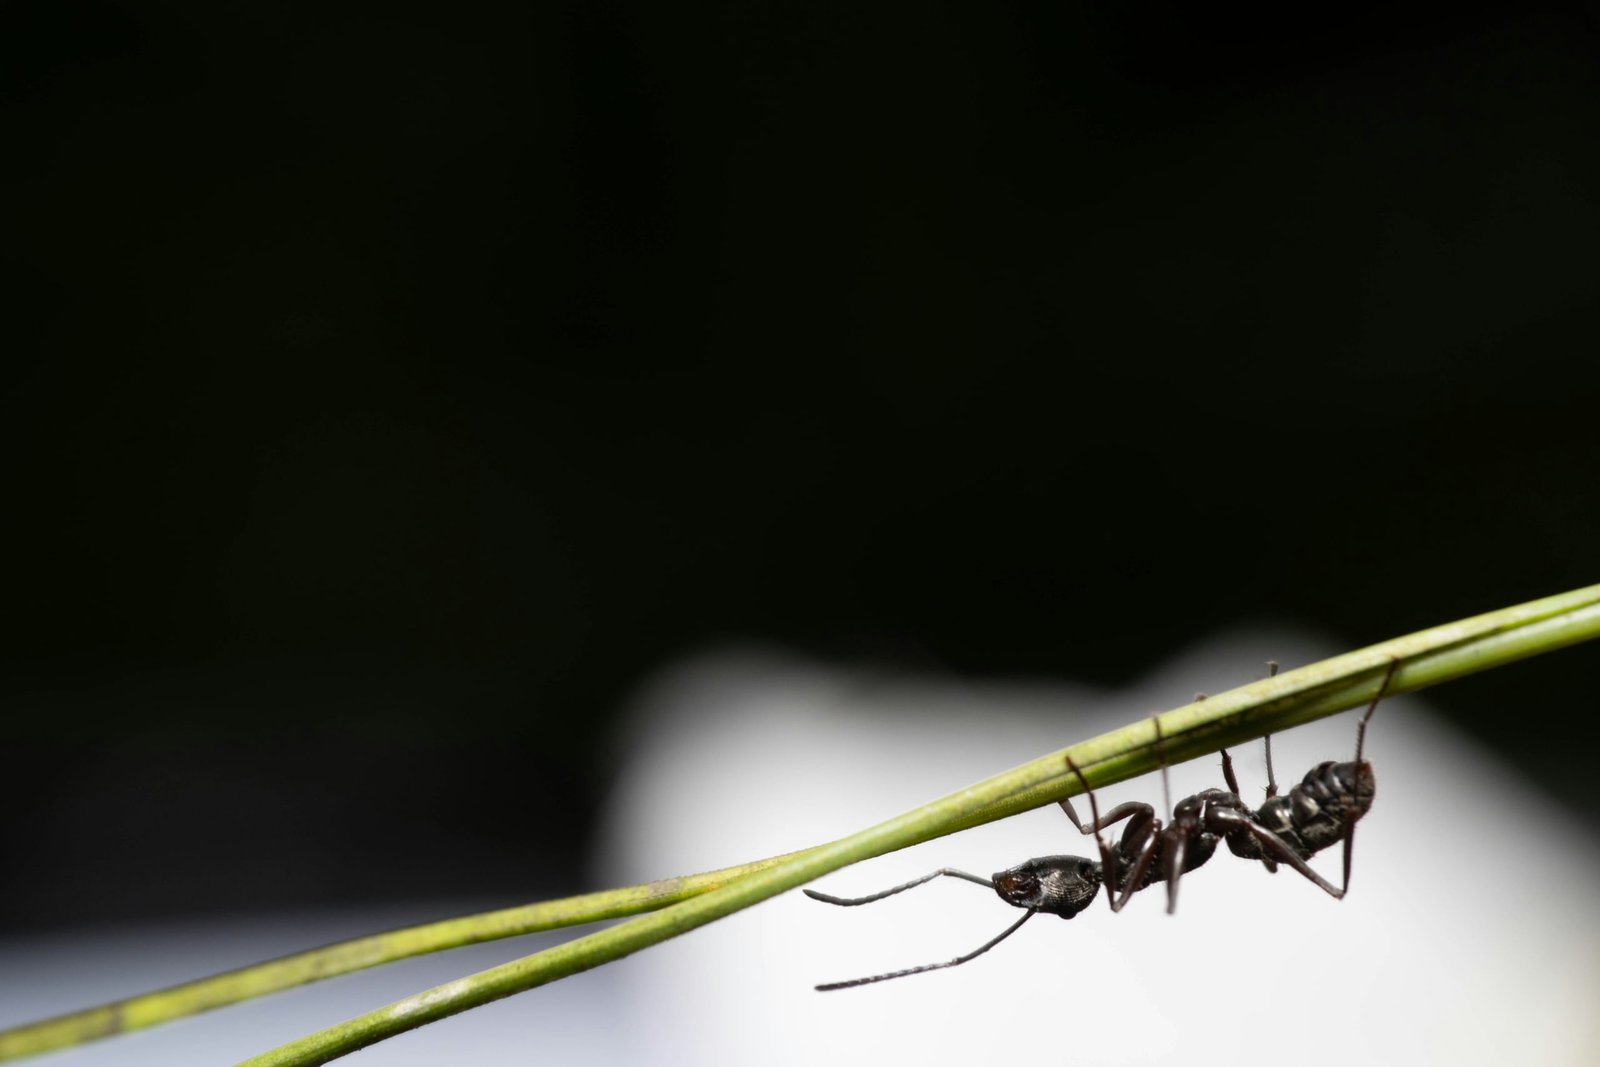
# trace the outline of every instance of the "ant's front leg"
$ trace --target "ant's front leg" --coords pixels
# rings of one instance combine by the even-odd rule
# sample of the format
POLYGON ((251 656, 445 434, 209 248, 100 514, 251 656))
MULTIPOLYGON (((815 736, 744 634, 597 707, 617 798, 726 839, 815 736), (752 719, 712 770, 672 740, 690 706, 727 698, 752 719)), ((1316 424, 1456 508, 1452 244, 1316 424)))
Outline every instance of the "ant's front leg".
MULTIPOLYGON (((1222 764, 1222 772, 1229 791, 1243 803, 1242 795, 1230 755, 1224 748, 1220 753, 1222 764)), ((1277 787, 1272 773, 1270 735, 1266 740, 1267 763, 1269 782, 1267 796, 1269 800, 1277 794, 1277 787)), ((1276 862, 1271 857, 1263 856, 1259 859, 1269 873, 1275 873, 1277 868, 1276 862)))
POLYGON ((1096 798, 1081 770, 1069 754, 1066 758, 1067 766, 1077 777, 1090 802, 1092 819, 1088 827, 1083 823, 1067 797, 1057 802, 1081 834, 1095 836, 1101 857, 1102 872, 1108 903, 1114 912, 1121 911, 1149 868, 1159 837, 1161 825, 1150 805, 1139 802, 1127 802, 1118 805, 1101 817, 1096 798), (1128 819, 1120 844, 1114 850, 1101 835, 1101 831, 1128 819), (1119 899, 1117 890, 1121 884, 1120 868, 1124 859, 1133 854, 1138 856, 1126 888, 1119 899))
POLYGON ((1222 773, 1228 789, 1237 796, 1242 796, 1231 757, 1226 749, 1220 750, 1222 773))

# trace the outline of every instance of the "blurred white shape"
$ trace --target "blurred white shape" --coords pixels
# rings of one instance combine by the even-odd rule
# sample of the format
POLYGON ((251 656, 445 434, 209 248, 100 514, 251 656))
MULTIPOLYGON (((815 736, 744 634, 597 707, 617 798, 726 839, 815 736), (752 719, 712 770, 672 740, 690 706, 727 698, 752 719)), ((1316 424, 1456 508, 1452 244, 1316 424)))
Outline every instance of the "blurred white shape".
MULTIPOLYGON (((1592 901, 1600 878, 1600 850, 1589 830, 1424 709, 1422 697, 1395 697, 1379 710, 1367 740, 1379 784, 1374 811, 1360 825, 1350 897, 1338 903, 1286 868, 1274 876, 1225 852, 1185 879, 1178 915, 1167 917, 1160 888, 1113 916, 1101 901, 1069 923, 1042 915, 988 954, 962 967, 824 995, 810 986, 951 958, 991 938, 1018 915, 986 889, 946 878, 868 907, 837 909, 791 893, 628 960, 619 967, 617 1014, 638 1064, 976 1064, 1025 1050, 1055 1064, 1234 1064, 1283 1059, 1302 1067, 1366 1063, 1591 1064, 1600 1030, 1600 928, 1592 901)), ((680 668, 653 685, 637 712, 629 757, 611 802, 602 882, 620 884, 734 863, 830 840, 1045 752, 1148 714, 1259 677, 1269 656, 1292 666, 1333 652, 1284 633, 1237 634, 1181 657, 1129 692, 1103 694, 1057 685, 982 685, 829 669, 766 653, 723 653, 680 668)), ((841 896, 871 893, 945 865, 988 874, 1038 854, 1095 852, 1053 806, 850 868, 818 883, 841 896)), ((1273 757, 1284 790, 1321 760, 1351 758, 1356 715, 1352 712, 1276 737, 1273 757)), ((1172 769, 1175 798, 1223 782, 1214 756, 1172 769)), ((1246 799, 1258 802, 1266 776, 1259 742, 1234 752, 1246 799)), ((1162 804, 1158 775, 1104 790, 1102 808, 1129 798, 1162 804)), ((1339 858, 1334 849, 1315 864, 1337 882, 1339 858)))

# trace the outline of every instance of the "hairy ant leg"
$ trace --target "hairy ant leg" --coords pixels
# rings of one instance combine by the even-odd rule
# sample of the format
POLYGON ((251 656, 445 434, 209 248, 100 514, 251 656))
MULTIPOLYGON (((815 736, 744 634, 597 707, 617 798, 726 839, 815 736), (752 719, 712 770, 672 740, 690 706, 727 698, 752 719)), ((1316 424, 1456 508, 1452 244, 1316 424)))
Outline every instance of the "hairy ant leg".
POLYGON ((1067 755, 1067 767, 1077 776, 1091 807, 1091 824, 1084 826, 1068 798, 1061 798, 1059 805, 1081 834, 1095 836, 1101 857, 1101 870, 1109 906, 1113 912, 1120 912, 1141 885, 1159 848, 1162 825, 1151 805, 1140 802, 1126 802, 1118 805, 1101 817, 1093 790, 1072 757, 1067 755), (1129 820, 1121 839, 1115 847, 1107 843, 1100 832, 1124 820, 1129 820), (1122 875, 1124 867, 1129 871, 1125 882, 1122 875))
MULTIPOLYGON (((1159 719, 1152 720, 1163 779, 1163 793, 1172 820, 1164 826, 1149 804, 1125 803, 1112 810, 1103 819, 1099 816, 1096 798, 1080 768, 1069 756, 1066 761, 1090 800, 1094 831, 1102 852, 1102 872, 1109 896, 1118 893, 1112 901, 1112 911, 1121 911, 1133 894, 1161 880, 1168 883, 1168 914, 1175 913, 1178 885, 1182 875, 1208 862, 1215 850, 1218 838, 1205 824, 1205 815, 1217 797, 1223 796, 1219 790, 1208 790, 1172 805, 1169 775, 1159 719), (1100 837, 1098 831, 1124 818, 1131 820, 1115 850, 1100 837)), ((1060 804, 1082 833, 1086 831, 1065 799, 1060 804)))
MULTIPOLYGON (((1268 783, 1265 792, 1266 800, 1270 801, 1279 794, 1278 786, 1275 778, 1270 733, 1263 737, 1264 751, 1268 783)), ((1220 751, 1223 776, 1228 789, 1231 793, 1243 800, 1242 791, 1235 775, 1232 758, 1225 748, 1220 751)), ((1269 873, 1276 873, 1276 862, 1264 854, 1257 857, 1269 873)), ((1277 660, 1267 660, 1268 678, 1275 677, 1281 667, 1277 660)))
POLYGON ((1355 824, 1370 808, 1375 791, 1375 781, 1370 763, 1363 760, 1364 739, 1368 725, 1381 701, 1387 693, 1400 663, 1399 659, 1392 659, 1372 700, 1358 722, 1354 764, 1355 768, 1355 782, 1351 792, 1354 802, 1345 806, 1344 844, 1342 865, 1343 889, 1347 892, 1351 874, 1355 824))

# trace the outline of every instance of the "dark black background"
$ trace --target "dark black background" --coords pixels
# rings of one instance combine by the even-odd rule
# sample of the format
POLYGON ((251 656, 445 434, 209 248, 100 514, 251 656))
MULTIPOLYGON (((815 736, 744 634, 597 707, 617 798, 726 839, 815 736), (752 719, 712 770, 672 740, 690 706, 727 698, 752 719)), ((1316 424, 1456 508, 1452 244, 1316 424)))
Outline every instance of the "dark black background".
MULTIPOLYGON (((773 641, 826 657, 986 676, 1071 676, 1114 685, 1216 626, 1254 618, 1293 619, 1353 646, 1597 580, 1597 422, 1600 32, 1584 6, 1435 4, 1372 12, 1195 3, 343 5, 11 2, 0 4, 5 381, 0 929, 440 894, 526 898, 584 886, 583 841, 606 782, 611 726, 635 685, 674 658, 729 638, 773 641)), ((1573 803, 1593 805, 1574 732, 1593 716, 1597 655, 1580 649, 1443 688, 1434 697, 1573 803)))

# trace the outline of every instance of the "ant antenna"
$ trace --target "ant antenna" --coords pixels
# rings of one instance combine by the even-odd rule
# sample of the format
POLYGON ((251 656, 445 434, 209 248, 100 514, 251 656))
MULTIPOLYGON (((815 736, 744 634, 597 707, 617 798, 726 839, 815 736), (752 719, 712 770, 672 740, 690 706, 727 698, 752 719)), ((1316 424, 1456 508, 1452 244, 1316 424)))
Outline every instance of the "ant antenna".
MULTIPOLYGON (((929 964, 857 979, 815 985, 816 991, 829 991, 854 987, 963 964, 985 953, 1015 932, 1037 913, 1037 909, 1029 908, 1022 917, 997 936, 973 951, 948 961, 929 964)), ((859 900, 845 901, 840 903, 854 904, 874 900, 909 887, 902 886, 883 894, 859 900)), ((808 894, 819 900, 831 900, 827 897, 806 890, 808 894)), ((930 875, 909 885, 919 884, 934 876, 930 875)), ((957 873, 953 872, 934 872, 939 873, 957 873)))
POLYGON ((923 884, 939 876, 948 876, 963 879, 993 889, 996 885, 991 879, 951 868, 941 868, 926 875, 872 895, 856 898, 842 898, 818 892, 808 888, 803 890, 804 894, 816 900, 840 906, 857 906, 878 901, 923 884))
POLYGON ((951 876, 990 888, 1005 902, 1024 911, 1022 918, 976 949, 953 959, 847 981, 821 984, 815 987, 819 992, 843 989, 960 965, 984 954, 1019 929, 1027 919, 1043 911, 1068 920, 1089 906, 1098 891, 1102 865, 1086 858, 1077 856, 1048 856, 1032 859, 987 878, 951 868, 942 868, 921 877, 878 893, 856 898, 837 897, 807 889, 805 893, 813 899, 841 906, 855 906, 874 902, 926 883, 939 876, 951 876))

